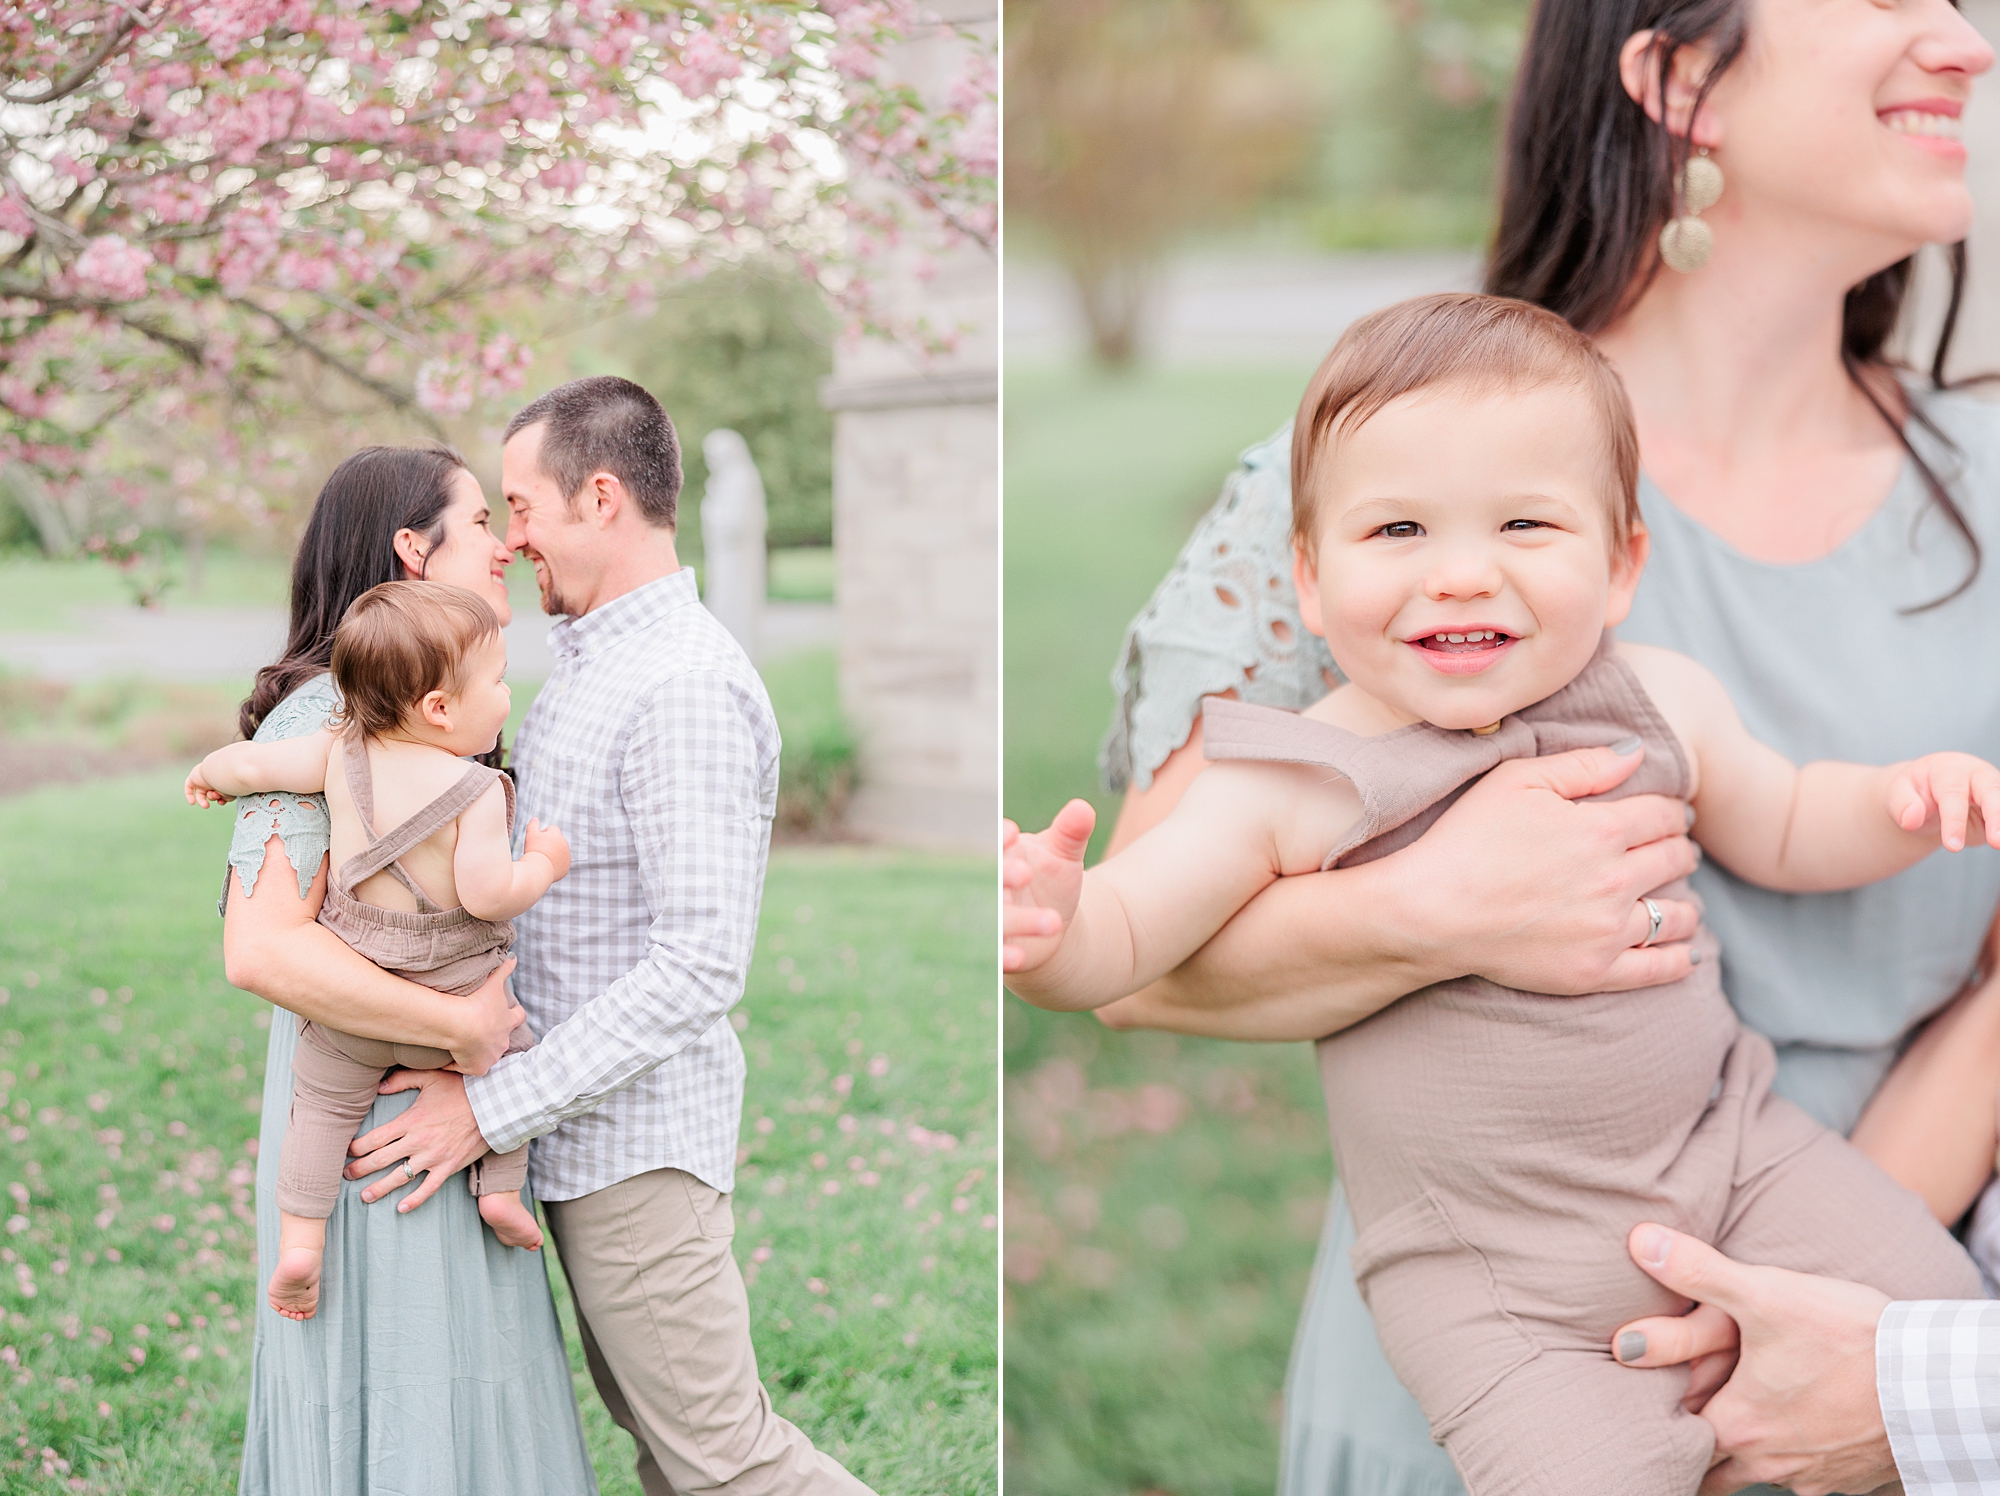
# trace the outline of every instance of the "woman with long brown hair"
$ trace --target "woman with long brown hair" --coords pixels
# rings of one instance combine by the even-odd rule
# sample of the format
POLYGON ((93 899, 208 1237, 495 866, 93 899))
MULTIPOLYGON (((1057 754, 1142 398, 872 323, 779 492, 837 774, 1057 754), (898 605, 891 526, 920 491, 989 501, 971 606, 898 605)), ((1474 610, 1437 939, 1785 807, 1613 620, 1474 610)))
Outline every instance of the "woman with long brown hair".
MULTIPOLYGON (((1793 757, 1886 761, 1944 745, 1990 755, 2000 750, 2000 674, 1965 669, 1968 645, 2000 635, 2000 579, 1986 554, 2000 527, 2000 413, 1944 385, 1971 210, 1957 121, 1993 51, 1943 0, 1541 0, 1530 24, 1507 134, 1503 198, 1485 289, 1550 306, 1593 337, 1620 373, 1637 411, 1652 558, 1623 637, 1690 653, 1723 680, 1753 731, 1793 757), (1925 374, 1896 368, 1889 355, 1920 246, 1950 245, 1951 307, 1925 374)), ((1544 993, 1638 989, 1685 973, 1692 907, 1669 906, 1655 943, 1642 896, 1694 866, 1675 805, 1653 799, 1581 804, 1631 771, 1598 751, 1502 765, 1413 846, 1368 866, 1279 881, 1169 980, 1103 1012, 1112 1023, 1252 1039, 1314 1039, 1361 1021, 1413 989, 1468 973, 1544 993)), ((2000 1052, 2000 982, 1968 992, 2000 894, 2000 862, 1935 862, 1853 894, 1769 895, 1704 866, 1694 880, 1722 946, 1724 983, 1743 1018, 1778 1045, 1781 1092, 1844 1131, 1949 1221, 1973 1203, 1958 1180, 1997 1142, 1991 1103, 1951 1114, 1917 1076, 2000 1052), (1893 1073, 1891 1064, 1917 1026, 1947 1008, 1893 1073)), ((1274 705, 1304 706, 1337 668, 1290 608, 1286 431, 1251 453, 1127 637, 1105 767, 1113 787, 1130 789, 1114 846, 1158 820, 1200 768, 1199 697, 1222 691, 1274 705)), ((1382 1359, 1348 1268, 1352 1232, 1336 1191, 1288 1382, 1281 1489, 1302 1496, 1452 1496, 1461 1483, 1382 1359)))
MULTIPOLYGON (((483 1230, 474 1196, 448 1187, 410 1214, 364 1205, 359 1182, 347 1182, 326 1225, 327 1289, 312 1319, 296 1323, 259 1303, 240 1496, 364 1496, 385 1491, 492 1496, 580 1496, 595 1489, 542 1255, 503 1246, 483 1230)), ((288 1123, 298 1034, 292 1013, 379 1039, 449 1050, 468 1071, 483 1072, 506 1047, 511 1024, 503 983, 511 961, 472 997, 449 997, 380 969, 315 920, 326 890, 329 824, 323 796, 259 795, 239 800, 223 902, 225 965, 230 982, 274 1003, 257 1157, 259 1277, 268 1278, 278 1253, 277 1167, 288 1123)), ((261 672, 241 712, 244 735, 270 741, 318 731, 340 704, 330 673, 333 632, 352 602, 380 582, 443 581, 483 596, 504 625, 511 616, 503 571, 512 556, 492 532, 486 497, 455 452, 370 446, 339 463, 318 495, 293 564, 290 636, 283 656, 261 672)), ((391 1120, 416 1098, 408 1092, 380 1097, 361 1126, 367 1132, 391 1120)))

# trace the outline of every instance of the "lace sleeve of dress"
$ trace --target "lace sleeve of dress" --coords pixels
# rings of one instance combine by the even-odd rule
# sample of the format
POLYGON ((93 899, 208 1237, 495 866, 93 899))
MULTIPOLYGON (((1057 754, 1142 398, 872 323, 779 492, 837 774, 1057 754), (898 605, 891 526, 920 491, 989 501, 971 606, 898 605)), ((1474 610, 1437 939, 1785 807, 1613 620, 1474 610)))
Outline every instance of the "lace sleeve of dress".
MULTIPOLYGON (((228 862, 238 875, 245 897, 252 894, 265 862, 267 841, 274 832, 281 838, 290 864, 297 877, 300 897, 305 898, 319 866, 330 848, 330 822, 324 796, 285 793, 247 796, 235 801, 236 813, 228 862)), ((320 730, 340 703, 330 675, 323 675, 305 683, 271 711, 255 735, 256 741, 277 741, 320 730)), ((227 906, 227 871, 218 912, 227 906)))
POLYGON ((1301 626, 1292 579, 1289 425, 1246 451, 1168 573, 1128 629, 1112 678, 1117 703, 1098 760, 1108 790, 1146 789, 1160 764, 1187 741, 1204 696, 1232 690, 1245 702, 1300 708, 1321 697, 1338 678, 1324 641, 1301 626))

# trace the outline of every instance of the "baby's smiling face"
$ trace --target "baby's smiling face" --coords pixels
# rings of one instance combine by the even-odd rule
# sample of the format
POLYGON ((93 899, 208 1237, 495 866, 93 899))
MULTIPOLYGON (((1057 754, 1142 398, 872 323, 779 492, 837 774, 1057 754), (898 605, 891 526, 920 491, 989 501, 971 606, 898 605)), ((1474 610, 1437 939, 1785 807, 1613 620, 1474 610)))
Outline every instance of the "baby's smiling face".
POLYGON ((1586 396, 1572 386, 1482 390, 1432 386, 1392 400, 1355 430, 1333 437, 1338 446, 1320 468, 1315 553, 1299 553, 1295 572, 1304 623, 1325 638, 1344 676, 1400 719, 1459 729, 1483 727, 1553 694, 1574 679, 1595 652, 1604 629, 1624 620, 1648 549, 1644 530, 1615 545, 1612 508, 1618 501, 1598 421, 1586 396))

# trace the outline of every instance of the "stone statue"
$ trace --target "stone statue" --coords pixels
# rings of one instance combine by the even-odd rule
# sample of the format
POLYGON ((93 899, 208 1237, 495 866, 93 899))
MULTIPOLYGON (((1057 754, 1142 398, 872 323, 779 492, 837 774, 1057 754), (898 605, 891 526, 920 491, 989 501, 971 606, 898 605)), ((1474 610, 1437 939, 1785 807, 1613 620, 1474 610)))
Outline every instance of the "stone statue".
POLYGON ((704 603, 754 660, 758 656, 760 622, 766 594, 766 500, 763 482, 744 438, 735 430, 720 429, 709 432, 702 442, 709 473, 699 512, 705 559, 704 603))

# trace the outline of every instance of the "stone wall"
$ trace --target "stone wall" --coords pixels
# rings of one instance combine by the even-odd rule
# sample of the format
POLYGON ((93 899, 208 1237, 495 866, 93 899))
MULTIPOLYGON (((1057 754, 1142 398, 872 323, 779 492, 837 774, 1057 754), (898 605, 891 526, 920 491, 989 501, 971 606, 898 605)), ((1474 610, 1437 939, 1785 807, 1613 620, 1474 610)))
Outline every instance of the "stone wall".
MULTIPOLYGON (((838 349, 821 397, 835 413, 834 516, 842 705, 859 744, 858 786, 848 820, 861 835, 903 843, 989 849, 995 845, 999 812, 999 696, 998 273, 994 255, 970 244, 940 258, 934 276, 920 278, 906 261, 883 277, 885 303, 899 319, 925 315, 934 327, 970 327, 953 353, 935 356, 875 338, 838 349)), ((949 83, 966 42, 943 29, 902 49, 889 65, 922 90, 949 83)), ((998 21, 995 0, 955 0, 934 8, 944 19, 992 35, 998 21)))

